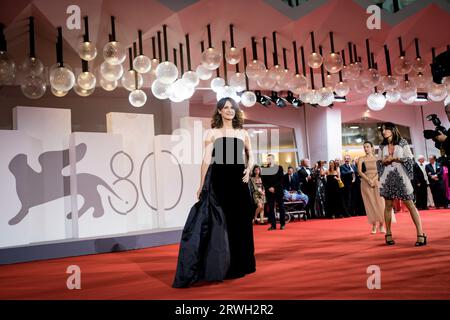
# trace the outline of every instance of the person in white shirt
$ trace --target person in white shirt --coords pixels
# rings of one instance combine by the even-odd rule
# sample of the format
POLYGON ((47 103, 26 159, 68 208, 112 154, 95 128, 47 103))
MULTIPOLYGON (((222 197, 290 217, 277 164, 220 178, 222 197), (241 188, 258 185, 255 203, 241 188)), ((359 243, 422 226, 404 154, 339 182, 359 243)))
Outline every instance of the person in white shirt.
POLYGON ((429 159, 430 163, 425 167, 427 173, 431 191, 433 196, 434 203, 436 208, 447 208, 447 200, 445 195, 445 191, 443 181, 443 172, 442 168, 440 164, 436 162, 436 156, 432 155, 429 159))
MULTIPOLYGON (((414 185, 416 201, 416 205, 419 210, 427 210, 428 208, 427 193, 429 189, 429 183, 427 174, 425 168, 426 164, 425 163, 425 158, 423 155, 419 155, 417 161, 414 165, 414 185)), ((431 196, 431 190, 430 193, 431 196)))
POLYGON ((305 208, 309 217, 310 218, 315 216, 314 206, 315 200, 315 194, 316 188, 315 181, 311 175, 312 173, 312 169, 310 166, 310 159, 301 159, 301 165, 297 172, 299 183, 299 187, 302 192, 308 196, 309 200, 307 205, 305 208))

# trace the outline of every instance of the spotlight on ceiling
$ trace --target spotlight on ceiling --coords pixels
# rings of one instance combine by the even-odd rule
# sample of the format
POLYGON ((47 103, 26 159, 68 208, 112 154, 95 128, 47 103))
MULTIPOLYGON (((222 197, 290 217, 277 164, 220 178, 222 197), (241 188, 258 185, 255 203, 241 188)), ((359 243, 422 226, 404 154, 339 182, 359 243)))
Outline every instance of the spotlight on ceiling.
POLYGON ((417 102, 426 102, 430 101, 428 99, 428 94, 424 92, 419 92, 418 91, 417 96, 415 100, 417 102))
POLYGON ((287 106, 287 102, 286 99, 283 98, 278 96, 277 92, 273 91, 272 91, 270 99, 275 103, 278 107, 283 108, 287 106))
POLYGON ((261 94, 261 91, 257 90, 256 89, 255 93, 257 101, 257 102, 266 107, 267 107, 271 104, 270 97, 261 94))
POLYGON ((290 91, 288 91, 288 94, 286 98, 285 99, 296 108, 303 105, 303 102, 298 98, 294 97, 293 93, 290 91))
POLYGON ((346 97, 335 96, 333 102, 339 102, 343 103, 341 102, 346 102, 346 97))

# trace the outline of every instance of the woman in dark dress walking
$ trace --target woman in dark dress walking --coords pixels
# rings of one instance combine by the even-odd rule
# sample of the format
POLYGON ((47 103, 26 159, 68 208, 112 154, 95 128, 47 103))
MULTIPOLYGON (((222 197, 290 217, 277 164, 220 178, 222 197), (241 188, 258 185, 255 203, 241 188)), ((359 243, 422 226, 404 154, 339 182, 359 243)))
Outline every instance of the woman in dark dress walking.
POLYGON ((326 202, 326 213, 328 218, 342 217, 344 213, 343 197, 342 196, 341 189, 339 185, 340 178, 339 167, 334 160, 330 160, 328 170, 326 173, 326 182, 325 186, 326 202))
POLYGON ((212 129, 208 133, 205 143, 205 151, 201 169, 201 182, 197 194, 199 201, 192 207, 183 230, 178 259, 178 263, 173 286, 177 288, 190 286, 201 281, 221 281, 225 279, 239 278, 256 271, 256 266, 254 252, 253 227, 252 221, 255 210, 248 183, 253 161, 250 139, 247 131, 243 129, 243 119, 242 112, 232 98, 222 98, 218 103, 213 115, 211 125, 212 129))
POLYGON ((326 217, 326 210, 325 206, 326 200, 325 186, 326 182, 326 171, 324 167, 325 161, 318 161, 316 167, 313 171, 312 175, 316 182, 316 192, 314 208, 316 218, 322 218, 326 217))

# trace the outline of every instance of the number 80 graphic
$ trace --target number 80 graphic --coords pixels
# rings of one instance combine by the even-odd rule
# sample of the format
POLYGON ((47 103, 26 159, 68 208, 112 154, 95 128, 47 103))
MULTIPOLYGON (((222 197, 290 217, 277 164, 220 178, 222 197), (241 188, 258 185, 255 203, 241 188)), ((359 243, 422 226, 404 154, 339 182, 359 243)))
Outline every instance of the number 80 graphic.
MULTIPOLYGON (((154 156, 154 152, 147 154, 142 161, 139 170, 139 189, 133 181, 128 178, 133 174, 134 168, 134 161, 130 155, 123 151, 118 151, 111 157, 110 164, 110 169, 113 174, 117 179, 113 183, 114 186, 120 183, 126 183, 131 184, 134 191, 135 199, 131 206, 128 210, 122 211, 116 208, 113 204, 111 200, 111 196, 108 194, 108 200, 111 207, 115 212, 122 215, 126 215, 130 212, 134 210, 137 205, 139 201, 139 193, 141 193, 143 199, 147 206, 156 211, 157 207, 151 204, 149 199, 144 191, 143 182, 143 173, 145 164, 150 160, 150 157, 154 156), (116 159, 120 155, 124 155, 128 161, 130 165, 130 169, 128 173, 124 175, 120 175, 114 168, 114 164, 116 159)), ((166 150, 162 150, 162 154, 167 154, 171 156, 175 159, 178 169, 180 176, 180 187, 177 199, 173 205, 164 208, 164 210, 170 210, 176 207, 180 201, 182 196, 184 179, 183 178, 183 172, 179 161, 170 151, 166 150)), ((127 204, 130 202, 126 201, 125 203, 127 204)))

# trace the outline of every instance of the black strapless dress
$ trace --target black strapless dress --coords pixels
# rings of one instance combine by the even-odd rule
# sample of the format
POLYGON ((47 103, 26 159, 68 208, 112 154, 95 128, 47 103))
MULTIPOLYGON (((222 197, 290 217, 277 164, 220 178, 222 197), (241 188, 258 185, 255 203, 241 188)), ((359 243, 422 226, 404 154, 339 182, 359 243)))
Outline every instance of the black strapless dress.
POLYGON ((176 288, 187 287, 199 281, 220 281, 227 279, 242 277, 246 274, 255 272, 256 268, 254 252, 253 227, 252 222, 254 207, 248 183, 242 182, 243 172, 245 168, 244 149, 244 143, 241 139, 233 137, 223 137, 215 140, 212 156, 212 162, 208 169, 199 201, 192 207, 183 230, 180 246, 177 268, 174 281, 172 286, 176 288))

